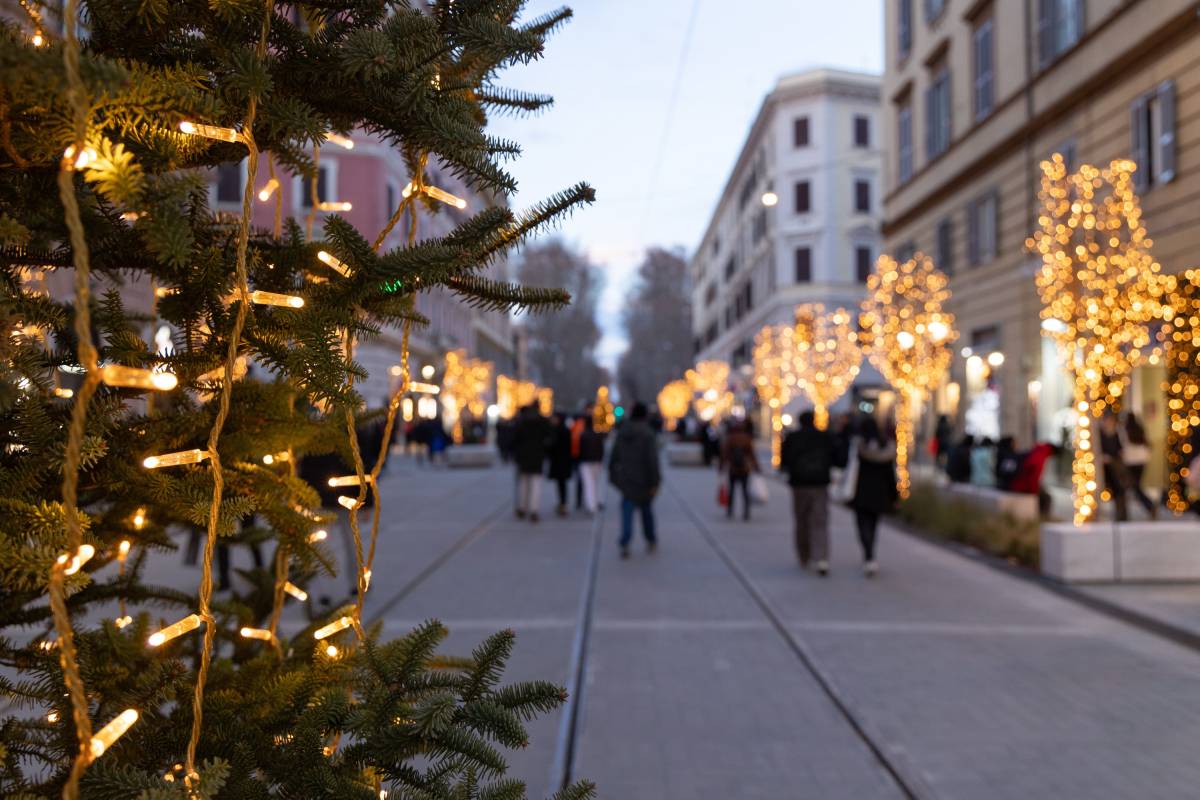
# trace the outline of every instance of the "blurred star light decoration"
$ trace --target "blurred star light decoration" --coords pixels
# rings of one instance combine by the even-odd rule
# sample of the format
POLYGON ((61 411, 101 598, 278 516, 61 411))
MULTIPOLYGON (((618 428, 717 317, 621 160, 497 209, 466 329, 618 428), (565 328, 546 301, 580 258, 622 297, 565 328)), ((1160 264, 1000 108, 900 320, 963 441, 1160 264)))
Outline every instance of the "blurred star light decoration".
POLYGON ((897 392, 895 411, 898 487, 902 497, 907 497, 911 486, 908 466, 909 454, 913 443, 916 406, 945 379, 952 359, 951 345, 957 336, 954 315, 943 309, 950 296, 947 276, 936 269, 930 257, 918 254, 901 264, 886 254, 880 257, 874 273, 870 275, 860 318, 860 339, 869 360, 897 392))
POLYGON ((1036 279, 1042 302, 1043 334, 1055 339, 1062 364, 1073 377, 1073 399, 1078 416, 1072 474, 1075 525, 1080 525, 1094 516, 1098 508, 1097 457, 1098 435, 1093 433, 1093 422, 1119 405, 1135 365, 1151 342, 1149 322, 1161 313, 1158 295, 1162 290, 1160 268, 1150 254, 1151 241, 1147 235, 1133 183, 1134 162, 1116 159, 1106 169, 1084 164, 1077 173, 1069 173, 1061 154, 1042 162, 1040 230, 1027 240, 1027 246, 1040 254, 1043 262, 1036 279))
POLYGON ((780 463, 783 409, 791 399, 795 378, 792 367, 794 349, 793 328, 787 325, 763 326, 755 338, 753 352, 754 384, 760 398, 770 414, 770 440, 772 465, 777 467, 780 463))
POLYGON ((822 304, 802 304, 795 309, 795 325, 792 338, 794 346, 793 367, 797 388, 806 395, 813 406, 816 424, 822 430, 828 426, 828 408, 847 391, 859 373, 863 356, 853 318, 848 310, 839 307, 829 313, 822 304))
POLYGON ((734 397, 729 390, 729 366, 724 362, 714 360, 700 361, 695 368, 686 372, 685 377, 695 396, 695 404, 698 417, 705 422, 718 422, 732 410, 734 397))
POLYGON ((693 394, 692 390, 685 380, 675 380, 666 384, 657 396, 657 405, 659 412, 663 417, 669 430, 673 430, 678 422, 686 416, 690 408, 693 394))

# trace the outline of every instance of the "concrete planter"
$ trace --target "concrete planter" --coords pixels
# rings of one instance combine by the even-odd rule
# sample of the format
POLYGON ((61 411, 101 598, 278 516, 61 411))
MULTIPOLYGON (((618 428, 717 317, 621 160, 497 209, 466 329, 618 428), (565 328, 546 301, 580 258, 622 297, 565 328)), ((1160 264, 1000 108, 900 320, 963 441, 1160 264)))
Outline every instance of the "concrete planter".
POLYGON ((1107 582, 1200 581, 1200 524, 1194 521, 1168 520, 1112 523, 1090 523, 1080 527, 1065 523, 1044 524, 1041 529, 1041 569, 1044 574, 1066 582, 1107 582))
POLYGON ((488 468, 495 464, 497 456, 495 448, 490 444, 464 444, 451 447, 447 450, 447 466, 454 468, 488 468))
POLYGON ((970 484, 952 483, 940 488, 948 498, 961 501, 982 509, 997 513, 1007 514, 1018 520, 1037 520, 1039 516, 1038 499, 1036 495, 1022 494, 1001 491, 997 489, 970 484))

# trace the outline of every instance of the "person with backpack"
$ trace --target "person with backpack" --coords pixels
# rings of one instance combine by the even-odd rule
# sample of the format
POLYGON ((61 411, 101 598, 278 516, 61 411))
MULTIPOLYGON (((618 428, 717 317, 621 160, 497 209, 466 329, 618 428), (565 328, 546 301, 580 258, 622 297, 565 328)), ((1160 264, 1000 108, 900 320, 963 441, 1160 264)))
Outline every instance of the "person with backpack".
POLYGON ((831 479, 831 468, 836 465, 838 449, 833 435, 816 427, 814 412, 808 410, 799 415, 797 428, 786 435, 781 448, 781 470, 786 471, 793 498, 794 533, 796 552, 802 568, 807 569, 810 561, 815 561, 816 573, 824 578, 829 572, 829 546, 828 489, 831 479))
POLYGON ((759 471, 753 439, 748 427, 744 422, 734 421, 730 425, 721 449, 719 467, 728 477, 728 494, 727 517, 732 518, 734 511, 734 500, 735 490, 740 484, 744 508, 743 520, 749 521, 751 502, 749 484, 751 474, 759 471))
POLYGON ((648 423, 648 408, 643 402, 636 402, 633 407, 629 419, 621 424, 617 431, 614 444, 609 459, 609 480, 622 495, 621 534, 619 545, 621 559, 629 559, 633 531, 634 513, 639 511, 642 521, 642 528, 649 552, 654 552, 657 546, 654 515, 652 504, 660 488, 662 476, 659 464, 656 435, 648 423))

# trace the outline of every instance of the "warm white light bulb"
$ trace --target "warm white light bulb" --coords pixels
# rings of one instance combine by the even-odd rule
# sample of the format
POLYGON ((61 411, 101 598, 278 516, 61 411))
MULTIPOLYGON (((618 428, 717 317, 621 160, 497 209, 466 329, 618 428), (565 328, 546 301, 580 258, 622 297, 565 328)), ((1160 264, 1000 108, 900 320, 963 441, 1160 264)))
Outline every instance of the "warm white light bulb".
POLYGON ((313 635, 316 640, 322 640, 352 626, 354 620, 349 616, 344 616, 316 630, 313 635))
POLYGON ((92 759, 98 758, 137 721, 139 714, 135 709, 127 709, 94 734, 90 741, 89 752, 92 759))

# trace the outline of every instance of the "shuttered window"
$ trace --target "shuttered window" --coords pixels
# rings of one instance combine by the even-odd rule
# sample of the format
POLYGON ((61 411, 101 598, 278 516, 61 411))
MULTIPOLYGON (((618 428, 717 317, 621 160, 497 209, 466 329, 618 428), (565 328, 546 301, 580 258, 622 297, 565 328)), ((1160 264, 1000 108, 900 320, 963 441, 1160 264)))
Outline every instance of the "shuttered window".
POLYGON ((992 18, 981 21, 973 33, 974 57, 974 105, 975 119, 979 121, 990 115, 994 107, 994 27, 992 18))
POLYGON ((897 155, 898 177, 901 183, 907 182, 912 177, 914 168, 913 159, 913 124, 911 103, 906 101, 897 111, 897 155))
POLYGON ((1168 80, 1159 85, 1155 90, 1136 98, 1131 107, 1131 156, 1137 165, 1134 175, 1135 187, 1143 192, 1156 185, 1170 182, 1174 179, 1177 171, 1176 108, 1176 89, 1174 81, 1168 80))
POLYGON ((954 271, 954 253, 953 244, 954 228, 952 219, 946 218, 941 221, 937 227, 937 240, 936 267, 948 275, 954 271))
POLYGON ((1038 0, 1038 59, 1040 68, 1046 68, 1081 39, 1085 29, 1085 0, 1038 0))
POLYGON ((795 283, 808 283, 812 281, 812 258, 811 249, 807 247, 799 247, 795 249, 794 257, 795 265, 795 283))

